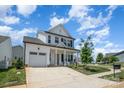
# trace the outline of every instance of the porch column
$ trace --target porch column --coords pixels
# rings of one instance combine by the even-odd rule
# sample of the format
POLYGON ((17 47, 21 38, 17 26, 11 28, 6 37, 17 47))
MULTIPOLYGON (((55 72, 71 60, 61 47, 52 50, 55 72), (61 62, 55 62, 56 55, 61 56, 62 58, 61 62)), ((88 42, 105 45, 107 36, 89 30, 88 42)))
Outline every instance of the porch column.
POLYGON ((64 64, 65 66, 67 61, 66 60, 66 51, 64 49, 64 64))
POLYGON ((55 65, 57 65, 57 49, 55 49, 55 65))
POLYGON ((74 63, 74 53, 72 51, 72 63, 74 63))
POLYGON ((68 53, 66 53, 66 60, 68 63, 68 53))
POLYGON ((78 62, 78 50, 77 53, 76 62, 78 62))

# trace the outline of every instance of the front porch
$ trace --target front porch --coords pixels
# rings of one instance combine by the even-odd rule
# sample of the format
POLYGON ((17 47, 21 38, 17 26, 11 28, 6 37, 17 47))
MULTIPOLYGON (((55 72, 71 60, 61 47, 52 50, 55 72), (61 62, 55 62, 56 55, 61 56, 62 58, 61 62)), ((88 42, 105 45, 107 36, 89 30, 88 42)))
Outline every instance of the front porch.
POLYGON ((72 63, 76 62, 78 57, 78 51, 76 50, 62 49, 55 48, 51 48, 50 51, 50 60, 49 58, 50 62, 50 65, 53 66, 65 66, 72 63))

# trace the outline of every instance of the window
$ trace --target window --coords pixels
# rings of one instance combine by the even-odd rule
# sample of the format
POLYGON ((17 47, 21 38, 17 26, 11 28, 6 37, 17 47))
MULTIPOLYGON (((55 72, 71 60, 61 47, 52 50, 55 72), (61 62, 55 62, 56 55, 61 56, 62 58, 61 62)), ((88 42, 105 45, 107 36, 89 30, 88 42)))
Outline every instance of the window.
POLYGON ((68 40, 68 47, 72 47, 72 40, 68 40))
POLYGON ((49 34, 48 39, 48 43, 51 43, 51 36, 49 34))
POLYGON ((39 55, 46 55, 46 53, 39 53, 39 55))
POLYGON ((68 60, 69 62, 73 61, 73 55, 68 55, 68 60))
POLYGON ((61 61, 64 62, 64 56, 65 55, 61 54, 61 61))
POLYGON ((61 42, 63 42, 63 38, 61 38, 61 42))
POLYGON ((59 38, 57 37, 55 37, 55 43, 59 43, 59 38))
POLYGON ((70 47, 70 40, 68 40, 68 47, 70 47))
POLYGON ((73 47, 73 42, 74 41, 70 40, 70 46, 73 47))
POLYGON ((66 39, 63 39, 63 42, 66 46, 66 39))
POLYGON ((31 55, 37 55, 37 52, 30 52, 31 55))

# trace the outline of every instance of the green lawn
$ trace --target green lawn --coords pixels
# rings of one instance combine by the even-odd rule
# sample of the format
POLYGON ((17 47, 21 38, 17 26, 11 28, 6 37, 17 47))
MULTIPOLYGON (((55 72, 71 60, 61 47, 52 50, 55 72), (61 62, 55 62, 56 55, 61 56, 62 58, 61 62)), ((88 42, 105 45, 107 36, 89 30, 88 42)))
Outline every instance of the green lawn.
POLYGON ((15 85, 25 84, 26 83, 26 79, 25 70, 23 69, 18 69, 18 70, 15 68, 10 68, 6 70, 0 70, 0 87, 3 87, 15 85))
POLYGON ((106 75, 99 78, 101 78, 110 80, 119 82, 124 81, 124 70, 123 70, 120 72, 115 74, 115 76, 114 78, 114 74, 106 75))
POLYGON ((78 65, 77 67, 74 65, 69 65, 69 67, 84 74, 88 75, 95 74, 103 72, 110 71, 110 69, 105 67, 103 67, 92 65, 78 65))

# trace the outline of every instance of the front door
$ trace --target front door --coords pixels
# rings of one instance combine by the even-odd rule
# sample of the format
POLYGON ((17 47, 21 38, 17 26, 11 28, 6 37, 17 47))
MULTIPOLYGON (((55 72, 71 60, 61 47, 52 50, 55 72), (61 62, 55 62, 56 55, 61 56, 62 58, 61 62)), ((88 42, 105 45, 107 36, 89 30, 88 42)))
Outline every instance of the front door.
POLYGON ((57 54, 57 65, 59 65, 59 54, 57 54))
POLYGON ((63 64, 64 66, 64 56, 65 55, 61 54, 61 61, 63 64))

